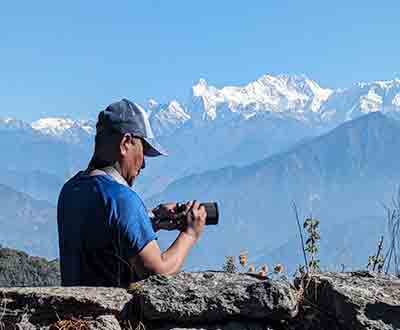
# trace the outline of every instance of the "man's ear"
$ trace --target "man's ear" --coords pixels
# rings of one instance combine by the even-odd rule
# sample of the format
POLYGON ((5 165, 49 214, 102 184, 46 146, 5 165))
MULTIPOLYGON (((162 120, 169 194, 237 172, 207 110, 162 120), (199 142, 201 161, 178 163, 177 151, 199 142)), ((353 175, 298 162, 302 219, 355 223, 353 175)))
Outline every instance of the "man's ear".
POLYGON ((123 156, 127 154, 129 150, 130 146, 130 145, 132 142, 132 136, 129 134, 124 134, 120 142, 120 152, 123 156))

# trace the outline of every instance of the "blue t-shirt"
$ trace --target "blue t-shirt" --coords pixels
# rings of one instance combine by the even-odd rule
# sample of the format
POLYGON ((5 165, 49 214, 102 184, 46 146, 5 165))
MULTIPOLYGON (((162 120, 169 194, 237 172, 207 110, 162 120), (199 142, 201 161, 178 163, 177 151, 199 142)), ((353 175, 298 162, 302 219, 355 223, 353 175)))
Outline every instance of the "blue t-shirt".
POLYGON ((111 177, 106 175, 90 176, 83 172, 79 172, 64 185, 59 196, 57 214, 60 254, 61 278, 63 286, 94 286, 125 287, 135 280, 135 274, 128 261, 129 258, 136 255, 151 241, 157 239, 146 209, 140 197, 128 187, 120 184, 111 177))

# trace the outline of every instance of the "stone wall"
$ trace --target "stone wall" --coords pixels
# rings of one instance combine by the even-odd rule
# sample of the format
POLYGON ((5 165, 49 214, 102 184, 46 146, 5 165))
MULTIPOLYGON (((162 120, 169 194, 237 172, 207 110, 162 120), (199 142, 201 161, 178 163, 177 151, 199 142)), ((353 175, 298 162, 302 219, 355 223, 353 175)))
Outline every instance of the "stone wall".
POLYGON ((370 273, 329 273, 319 274, 303 281, 302 286, 297 289, 285 279, 271 280, 248 274, 231 274, 220 272, 204 272, 202 273, 181 273, 175 276, 155 276, 132 285, 129 290, 114 288, 90 288, 86 287, 72 288, 49 287, 33 288, 0 288, 0 329, 48 329, 55 330, 116 329, 222 329, 226 330, 247 329, 293 330, 310 329, 344 330, 349 329, 400 329, 400 286, 395 278, 377 276, 370 273))

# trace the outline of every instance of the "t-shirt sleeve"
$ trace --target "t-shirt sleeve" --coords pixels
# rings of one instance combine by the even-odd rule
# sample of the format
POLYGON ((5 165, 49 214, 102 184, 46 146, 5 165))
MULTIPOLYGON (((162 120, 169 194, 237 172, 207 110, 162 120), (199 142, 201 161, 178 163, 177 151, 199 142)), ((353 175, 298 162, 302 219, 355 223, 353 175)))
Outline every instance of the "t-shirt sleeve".
POLYGON ((138 254, 149 242, 157 239, 156 235, 146 209, 140 197, 134 191, 124 191, 118 200, 117 209, 117 223, 125 246, 128 257, 138 254))

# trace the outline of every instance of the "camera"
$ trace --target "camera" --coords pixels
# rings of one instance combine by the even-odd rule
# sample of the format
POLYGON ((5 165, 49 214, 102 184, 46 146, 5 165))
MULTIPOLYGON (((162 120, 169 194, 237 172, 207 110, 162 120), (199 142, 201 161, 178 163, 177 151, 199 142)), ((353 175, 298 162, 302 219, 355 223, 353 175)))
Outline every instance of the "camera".
MULTIPOLYGON (((215 202, 203 202, 205 203, 200 203, 201 206, 204 206, 207 214, 205 225, 217 225, 219 221, 219 213, 218 204, 215 202)), ((177 215, 182 214, 184 218, 185 216, 186 218, 186 214, 184 214, 185 208, 185 203, 181 203, 177 205, 177 215)))
MULTIPOLYGON (((185 227, 186 221, 185 203, 178 203, 177 205, 176 212, 173 217, 166 217, 159 215, 156 211, 151 219, 154 229, 157 230, 163 229, 168 230, 179 230, 185 227)), ((219 222, 219 210, 217 202, 204 202, 199 205, 204 206, 207 214, 205 225, 217 225, 219 222)))

